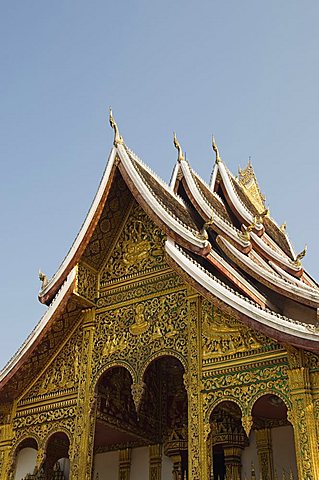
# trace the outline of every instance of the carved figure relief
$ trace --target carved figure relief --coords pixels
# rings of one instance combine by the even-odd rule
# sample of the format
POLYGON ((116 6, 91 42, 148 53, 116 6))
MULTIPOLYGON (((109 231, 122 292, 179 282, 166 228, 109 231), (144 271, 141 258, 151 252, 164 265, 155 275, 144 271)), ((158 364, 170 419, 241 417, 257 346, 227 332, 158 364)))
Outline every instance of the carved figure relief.
POLYGON ((139 205, 135 203, 132 208, 129 219, 125 225, 113 252, 111 258, 109 258, 105 267, 102 273, 100 282, 102 287, 111 281, 122 278, 128 275, 136 275, 143 271, 150 271, 163 266, 164 253, 163 249, 164 235, 160 229, 155 226, 139 205))

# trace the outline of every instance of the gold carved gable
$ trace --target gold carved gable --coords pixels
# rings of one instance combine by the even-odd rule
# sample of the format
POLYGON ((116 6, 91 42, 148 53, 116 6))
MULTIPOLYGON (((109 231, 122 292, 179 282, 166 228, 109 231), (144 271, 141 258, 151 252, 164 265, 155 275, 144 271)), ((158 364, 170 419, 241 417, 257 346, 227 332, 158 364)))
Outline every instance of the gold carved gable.
POLYGON ((49 394, 60 394, 67 390, 73 389, 77 384, 79 376, 80 363, 81 359, 81 342, 82 336, 79 328, 64 345, 51 363, 44 370, 40 377, 26 393, 23 398, 26 399, 33 399, 37 397, 49 394))
POLYGON ((203 305, 203 324, 202 328, 203 336, 203 358, 209 358, 214 359, 236 355, 248 355, 258 351, 276 347, 276 342, 268 338, 261 333, 248 327, 229 315, 224 313, 210 304, 211 303, 205 301, 203 305))
POLYGON ((151 220, 148 216, 138 204, 134 202, 122 231, 107 262, 100 275, 100 286, 102 287, 116 280, 123 280, 137 276, 164 268, 166 265, 164 261, 164 243, 165 237, 163 233, 151 220))
POLYGON ((113 244, 123 224, 123 221, 132 202, 132 196, 121 175, 117 171, 105 205, 98 223, 95 228, 95 229, 83 255, 82 260, 89 266, 96 270, 99 270, 105 261, 105 257, 113 244))

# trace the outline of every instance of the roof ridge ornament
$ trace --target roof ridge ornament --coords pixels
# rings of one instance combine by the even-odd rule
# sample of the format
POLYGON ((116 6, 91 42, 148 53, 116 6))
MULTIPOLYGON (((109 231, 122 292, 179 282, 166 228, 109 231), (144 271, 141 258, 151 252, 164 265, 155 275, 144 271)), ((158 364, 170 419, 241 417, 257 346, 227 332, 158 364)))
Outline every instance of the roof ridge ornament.
POLYGON ((305 256, 307 252, 307 245, 305 245, 304 249, 297 255, 295 260, 294 262, 297 266, 301 266, 301 261, 305 256))
POLYGON ((178 150, 178 162, 180 162, 185 159, 181 146, 178 140, 177 139, 175 131, 174 134, 173 140, 175 148, 178 150))
POLYGON ((238 233, 239 238, 240 238, 245 241, 250 241, 250 232, 254 230, 259 222, 258 223, 258 219, 255 217, 254 216, 253 222, 243 230, 238 233))
POLYGON ((270 209, 268 208, 270 207, 266 208, 263 212, 259 214, 257 218, 257 222, 260 224, 263 224, 264 218, 267 217, 269 218, 270 214, 270 209))
POLYGON ((117 124, 114 119, 112 111, 112 109, 110 106, 109 111, 109 120, 111 128, 114 130, 114 138, 113 142, 114 146, 125 143, 124 142, 123 137, 120 135, 119 130, 117 124))
POLYGON ((287 224, 286 221, 282 223, 279 228, 281 232, 286 233, 287 224))
POLYGON ((212 135, 212 147, 215 153, 216 157, 216 163, 220 163, 221 162, 221 158, 220 157, 218 148, 215 141, 214 135, 212 135))
POLYGON ((48 279, 47 275, 44 274, 41 270, 40 268, 39 271, 39 278, 42 283, 41 290, 45 289, 48 284, 48 279))

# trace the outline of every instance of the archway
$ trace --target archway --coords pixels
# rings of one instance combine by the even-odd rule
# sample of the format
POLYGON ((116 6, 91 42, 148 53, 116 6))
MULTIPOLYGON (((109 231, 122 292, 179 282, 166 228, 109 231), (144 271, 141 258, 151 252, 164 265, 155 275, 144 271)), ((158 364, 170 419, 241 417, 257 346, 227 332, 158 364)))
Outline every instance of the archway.
POLYGON ((42 467, 44 476, 45 479, 52 480, 68 480, 69 476, 69 448, 70 444, 68 436, 63 432, 59 431, 52 434, 48 439, 46 445, 46 450, 45 459, 44 463, 42 467))
POLYGON ((162 457, 161 466, 157 467, 162 469, 162 478, 171 478, 181 480, 186 480, 188 473, 188 407, 187 394, 184 383, 184 368, 180 360, 172 356, 162 356, 152 361, 145 371, 144 377, 145 391, 141 405, 140 414, 144 416, 145 422, 152 425, 152 432, 153 442, 159 445, 165 455, 162 457))
POLYGON ((32 474, 36 465, 36 462, 38 446, 36 440, 33 438, 25 438, 18 446, 16 452, 16 459, 15 464, 16 464, 14 480, 20 480, 24 478, 29 474, 32 474))
POLYGON ((105 480, 118 480, 118 478, 130 478, 130 480, 147 480, 151 478, 158 478, 186 480, 187 470, 187 396, 183 381, 184 368, 179 360, 174 357, 163 356, 154 360, 147 366, 142 380, 137 383, 133 382, 130 372, 123 366, 115 366, 107 370, 100 378, 96 386, 97 406, 94 447, 94 479, 105 480), (152 474, 156 471, 156 477, 152 474), (163 475, 159 477, 161 470, 163 475))
POLYGON ((212 412, 210 419, 211 429, 212 457, 212 476, 213 480, 225 480, 230 478, 233 480, 241 480, 241 455, 243 450, 248 444, 248 439, 241 422, 242 412, 238 405, 232 401, 223 401, 216 406, 212 412))

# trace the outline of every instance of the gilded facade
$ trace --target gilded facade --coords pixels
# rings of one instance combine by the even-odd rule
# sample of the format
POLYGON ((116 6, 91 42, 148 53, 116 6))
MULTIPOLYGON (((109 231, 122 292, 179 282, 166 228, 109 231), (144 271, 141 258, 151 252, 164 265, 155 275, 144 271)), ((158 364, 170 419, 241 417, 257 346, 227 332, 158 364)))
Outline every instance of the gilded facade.
POLYGON ((216 162, 210 184, 203 183, 185 159, 177 139, 178 159, 170 186, 165 186, 126 146, 112 117, 115 134, 110 160, 91 210, 70 252, 56 274, 43 286, 39 299, 49 307, 33 333, 0 374, 0 480, 43 479, 198 480, 282 479, 317 480, 319 476, 318 440, 319 430, 319 364, 316 313, 319 303, 319 288, 306 274, 285 233, 269 216, 251 166, 237 178, 231 176, 222 161, 215 143, 216 162))

